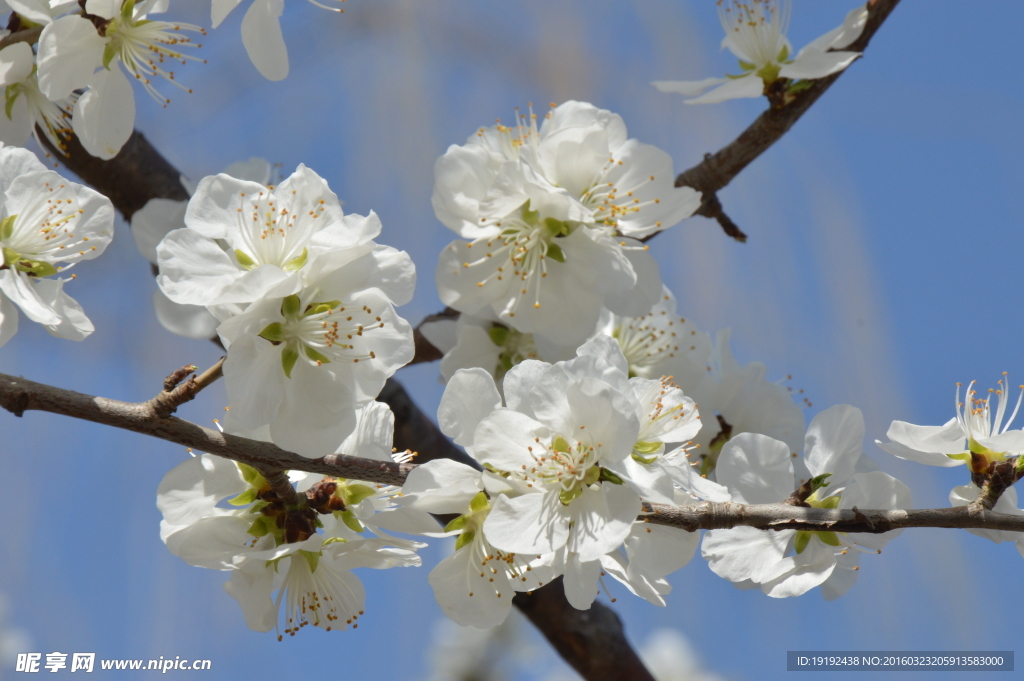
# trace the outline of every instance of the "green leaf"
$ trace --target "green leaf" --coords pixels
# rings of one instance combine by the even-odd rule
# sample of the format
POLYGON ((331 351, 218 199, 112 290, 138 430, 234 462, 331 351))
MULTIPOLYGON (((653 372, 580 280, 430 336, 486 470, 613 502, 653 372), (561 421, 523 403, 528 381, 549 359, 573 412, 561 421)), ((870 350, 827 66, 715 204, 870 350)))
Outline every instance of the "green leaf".
POLYGON ((235 249, 234 253, 237 263, 245 270, 252 270, 257 266, 256 262, 246 253, 239 249, 235 249))
POLYGON ((305 559, 309 566, 311 572, 315 572, 317 568, 320 555, 320 552, 315 552, 303 550, 299 550, 299 554, 305 559))
POLYGON ((284 298, 281 305, 281 314, 286 318, 293 318, 298 317, 301 305, 301 301, 297 295, 291 295, 284 298))
POLYGON ((481 491, 474 496, 470 503, 470 509, 474 512, 478 512, 489 508, 490 505, 488 497, 485 492, 481 491))
POLYGON ((528 200, 522 205, 521 213, 523 221, 530 225, 537 223, 539 216, 539 211, 530 211, 530 200, 528 200))
POLYGON ((111 63, 118 53, 117 49, 112 41, 108 41, 104 47, 102 59, 102 66, 109 71, 111 63))
POLYGON ((265 480, 261 474, 253 467, 243 463, 236 462, 236 465, 240 471, 243 478, 249 484, 258 489, 262 489, 266 484, 265 480))
POLYGON ((571 227, 568 223, 552 217, 544 218, 544 225, 551 235, 556 237, 568 235, 571 231, 571 227))
POLYGON ((946 454, 949 458, 962 461, 969 462, 971 458, 970 452, 963 452, 965 453, 953 454, 946 454))
POLYGON ((285 334, 283 324, 279 322, 275 322, 268 325, 257 335, 273 343, 282 343, 285 339, 285 334))
POLYGON ((739 64, 742 69, 746 71, 751 71, 756 68, 755 64, 741 60, 739 60, 739 64))
POLYGON ((351 510, 346 510, 339 513, 344 524, 350 529, 358 533, 365 531, 365 528, 351 510))
POLYGON ((347 506, 355 506, 365 499, 373 496, 377 490, 367 485, 359 484, 347 484, 339 486, 338 491, 347 506))
POLYGON ((5 112, 9 120, 12 120, 12 113, 13 107, 17 99, 21 92, 20 88, 18 88, 16 84, 5 87, 5 97, 6 101, 5 106, 5 112))
POLYGON ((457 517, 448 523, 444 528, 443 532, 450 532, 463 529, 468 521, 467 517, 463 515, 457 517))
POLYGON ((608 482, 614 484, 620 485, 625 484, 621 477, 609 470, 610 469, 602 468, 600 470, 600 480, 608 482))
POLYGON ((312 315, 326 313, 336 308, 341 304, 341 300, 334 300, 330 301, 310 303, 306 308, 303 314, 304 318, 312 315))
POLYGON ((475 536, 475 530, 468 530, 459 535, 456 540, 455 550, 457 551, 474 540, 475 536))
POLYGON ((794 541, 794 551, 799 555, 805 550, 811 538, 811 533, 807 531, 797 531, 794 541))
MULTIPOLYGON (((14 226, 17 216, 18 215, 11 215, 0 221, 0 240, 7 240, 11 238, 13 234, 14 226)), ((6 261, 6 252, 5 254, 5 263, 6 261)))
POLYGON ((259 515, 253 522, 247 532, 247 534, 257 538, 265 536, 272 533, 276 526, 273 519, 267 516, 259 515))
POLYGON ((783 45, 783 46, 778 55, 776 61, 780 62, 784 62, 788 59, 789 55, 789 50, 788 45, 783 45))
POLYGON ((819 539, 824 543, 830 546, 837 547, 842 545, 836 533, 831 531, 815 532, 819 539))
POLYGON ((286 272, 290 272, 299 270, 306 264, 308 257, 308 249, 304 248, 301 255, 285 263, 282 269, 286 272))
POLYGON ((314 349, 309 346, 305 346, 305 353, 310 360, 321 363, 326 364, 331 362, 331 360, 314 349))
POLYGON ((299 357, 299 352, 289 345, 282 352, 282 367, 286 377, 290 378, 291 373, 299 357))
POLYGON ((228 503, 234 506, 244 506, 252 503, 257 500, 258 490, 251 487, 250 488, 228 501, 228 503))
POLYGON ((489 329, 488 334, 491 340, 496 346, 503 347, 507 342, 512 332, 506 327, 499 325, 494 325, 489 329))
POLYGON ((547 246, 546 256, 558 262, 564 263, 566 260, 564 253, 558 245, 554 243, 549 243, 547 246))
POLYGON ((658 457, 654 456, 647 458, 641 456, 635 453, 631 454, 631 458, 639 463, 646 465, 650 464, 656 461, 658 457))
POLYGON ((663 446, 663 442, 648 442, 643 441, 634 443, 633 451, 640 454, 651 454, 656 452, 663 446))
POLYGON ((819 489, 829 486, 827 479, 833 474, 829 473, 826 473, 815 477, 810 480, 811 488, 811 492, 813 493, 819 489))
POLYGON ((969 452, 983 456, 990 461, 1002 461, 1005 457, 1005 453, 1000 453, 983 446, 972 437, 968 440, 969 448, 969 452))
POLYGON ((569 490, 564 490, 559 493, 559 499, 562 504, 567 506, 574 500, 583 494, 583 486, 578 484, 569 490))

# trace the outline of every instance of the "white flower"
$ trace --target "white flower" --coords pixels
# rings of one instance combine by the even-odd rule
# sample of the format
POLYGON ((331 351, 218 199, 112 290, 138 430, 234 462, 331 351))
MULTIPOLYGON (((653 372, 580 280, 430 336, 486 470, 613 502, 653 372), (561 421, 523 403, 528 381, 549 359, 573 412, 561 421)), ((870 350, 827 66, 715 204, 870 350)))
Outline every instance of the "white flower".
POLYGON ((45 168, 30 151, 13 147, 2 147, 0 151, 0 191, 3 195, 0 225, 0 346, 17 330, 17 307, 33 321, 44 325, 51 334, 61 338, 81 340, 95 329, 76 301, 63 292, 63 284, 70 280, 45 278, 68 269, 78 262, 94 258, 101 254, 113 236, 113 207, 108 199, 91 189, 65 179, 55 172, 45 168))
POLYGON ((449 319, 437 320, 421 324, 420 331, 437 349, 444 353, 440 366, 442 379, 447 383, 458 369, 481 368, 491 374, 500 390, 503 377, 511 367, 527 359, 537 359, 548 362, 567 360, 575 356, 575 346, 562 346, 551 343, 541 336, 520 332, 501 323, 490 308, 484 308, 477 314, 460 314, 457 320, 449 319))
MULTIPOLYGON (((288 75, 289 69, 287 52, 280 25, 280 18, 284 9, 284 0, 253 0, 242 21, 241 27, 242 41, 252 62, 264 77, 273 81, 282 80, 288 75)), ((212 25, 215 29, 232 10, 240 4, 242 0, 212 0, 212 25)), ((328 7, 314 0, 310 0, 314 5, 337 12, 344 12, 339 8, 328 7)))
POLYGON ((411 326, 394 311, 393 304, 409 301, 414 283, 414 270, 407 254, 380 245, 364 255, 310 282, 298 293, 281 298, 263 298, 217 328, 228 351, 224 371, 231 416, 241 428, 252 429, 269 424, 272 441, 284 448, 312 458, 335 451, 356 426, 356 410, 376 398, 388 377, 412 359, 414 352, 411 326))
POLYGON ((4 87, 5 111, 0 117, 0 142, 23 147, 30 136, 43 134, 56 150, 65 150, 66 139, 71 132, 70 121, 75 96, 55 102, 51 101, 40 91, 35 66, 35 56, 29 43, 20 42, 0 50, 0 86, 4 87))
POLYGON ((195 47, 181 31, 203 32, 202 28, 190 24, 147 19, 147 13, 165 11, 167 0, 125 0, 86 0, 85 11, 91 18, 75 15, 64 16, 46 25, 40 37, 38 50, 39 86, 42 93, 52 101, 65 100, 77 89, 87 88, 75 103, 72 122, 75 133, 88 153, 103 159, 113 158, 131 135, 134 125, 135 107, 131 84, 117 63, 121 64, 131 77, 139 82, 156 101, 164 105, 170 101, 156 89, 152 79, 161 78, 184 90, 188 89, 176 82, 174 72, 165 69, 166 61, 185 61, 198 59, 182 52, 182 48, 195 47))
POLYGON ((287 179, 275 188, 221 174, 202 179, 188 206, 184 221, 189 228, 170 231, 156 249, 160 267, 159 286, 170 299, 177 303, 207 306, 245 305, 263 297, 282 297, 296 293, 313 279, 381 249, 372 241, 381 231, 380 221, 372 211, 369 216, 343 215, 340 202, 322 178, 303 164, 287 179))
POLYGON ((950 467, 969 463, 973 473, 983 473, 991 461, 1002 461, 1009 455, 1024 454, 1024 431, 1009 429, 1020 407, 1024 392, 1024 385, 1011 416, 1006 420, 1008 381, 1004 372, 1004 378, 997 381, 997 389, 990 389, 984 399, 977 398, 973 380, 967 388, 966 403, 961 402, 959 382, 956 391, 956 417, 942 426, 919 426, 900 421, 893 421, 887 433, 890 443, 876 442, 881 448, 897 457, 930 465, 950 467), (993 413, 991 401, 994 394, 997 404, 993 413))
MULTIPOLYGON (((382 568, 420 565, 414 550, 423 544, 390 538, 365 538, 353 531, 350 518, 336 518, 347 510, 342 499, 360 498, 358 504, 370 496, 352 485, 332 503, 334 480, 326 494, 324 486, 307 490, 308 506, 298 509, 285 506, 255 469, 207 454, 187 460, 167 474, 159 487, 157 505, 162 512, 161 537, 171 551, 191 565, 234 572, 225 588, 240 604, 249 627, 262 632, 277 627, 281 603, 285 603, 285 633, 292 635, 308 623, 328 630, 345 628, 363 614, 364 594, 360 581, 348 571, 356 567, 382 568), (229 496, 233 510, 217 506, 229 496), (317 525, 324 525, 326 532, 317 533, 317 525), (272 591, 279 592, 276 601, 271 598, 272 591)), ((369 419, 368 431, 379 430, 379 419, 369 419)))
POLYGON ((498 394, 492 384, 485 394, 481 386, 491 378, 479 369, 459 371, 449 383, 438 414, 443 432, 460 440, 472 439, 468 451, 486 467, 501 474, 520 496, 496 498, 483 527, 490 543, 504 551, 519 554, 545 555, 566 546, 583 561, 594 561, 618 546, 629 532, 640 506, 640 499, 611 468, 620 469, 619 464, 630 455, 640 429, 633 399, 596 375, 574 376, 574 363, 586 363, 587 357, 553 365, 530 360, 517 366, 505 376, 506 408, 485 413, 498 394), (475 401, 480 405, 470 411, 467 404, 475 401), (468 407, 456 411, 455 404, 468 407))
MULTIPOLYGON (((827 599, 838 597, 853 583, 852 575, 842 574, 857 569, 851 552, 864 549, 877 553, 898 531, 877 534, 861 533, 809 532, 790 530, 768 531, 747 527, 706 532, 701 552, 715 573, 734 582, 758 584, 766 595, 778 598, 798 596, 830 579, 838 567, 835 583, 823 592, 827 599)), ((880 471, 856 473, 862 451, 864 424, 860 411, 847 405, 838 405, 815 416, 807 432, 804 461, 813 478, 812 493, 804 500, 810 507, 850 509, 854 507, 872 509, 907 508, 911 502, 910 492, 903 483, 880 471)), ((722 450, 717 469, 718 481, 728 488, 735 502, 748 504, 781 503, 797 488, 789 445, 763 435, 746 433, 731 439, 722 450)))
POLYGON ((535 589, 551 581, 557 574, 550 566, 550 561, 535 555, 520 555, 498 549, 489 542, 483 530, 483 525, 493 505, 484 491, 486 477, 491 476, 453 461, 435 460, 414 469, 403 488, 403 495, 411 497, 406 503, 412 508, 446 514, 459 514, 444 529, 445 535, 456 535, 455 552, 432 569, 428 579, 441 610, 458 624, 483 628, 497 626, 508 617, 515 592, 535 589))
MULTIPOLYGON (((1024 533, 998 530, 968 529, 970 533, 986 538, 996 543, 1007 541, 1015 542, 1018 551, 1024 556, 1024 533)), ((981 490, 974 482, 966 485, 953 488, 949 495, 950 506, 956 507, 967 506, 978 498, 981 490)), ((1000 496, 992 510, 993 512, 1011 515, 1024 515, 1024 510, 1018 509, 1018 497, 1015 487, 1008 487, 1000 496)))
MULTIPOLYGON (((140 253, 153 264, 158 264, 157 247, 164 237, 173 230, 186 228, 185 219, 188 202, 156 198, 148 201, 145 206, 133 214, 131 220, 131 232, 140 253)), ((159 289, 154 293, 153 302, 156 315, 163 327, 179 336, 200 339, 208 339, 214 336, 220 322, 203 305, 182 304, 173 302, 159 289)), ((239 179, 265 184, 270 181, 272 166, 267 160, 253 157, 247 161, 235 163, 224 170, 224 174, 239 179)), ((196 187, 182 176, 181 181, 190 194, 194 194, 196 187)))
POLYGON ((802 411, 793 400, 791 393, 785 386, 765 380, 767 369, 760 361, 741 366, 735 359, 729 346, 729 330, 717 333, 711 372, 706 375, 703 384, 691 390, 684 386, 697 403, 702 414, 703 427, 693 441, 698 444, 701 461, 699 472, 709 476, 714 470, 718 454, 729 439, 743 433, 760 433, 786 443, 792 452, 799 451, 803 438, 805 419, 802 411))
POLYGON ((843 70, 861 54, 841 50, 860 36, 867 19, 867 9, 864 5, 851 11, 841 26, 816 39, 791 59, 792 47, 786 37, 790 15, 790 0, 718 0, 719 16, 726 34, 721 47, 727 48, 740 60, 741 75, 695 81, 657 81, 652 84, 661 91, 692 96, 685 103, 717 103, 728 99, 758 97, 764 94, 766 87, 780 78, 812 80, 823 78, 843 70))
POLYGON ((657 301, 661 288, 657 264, 638 241, 691 215, 700 204, 700 193, 688 188, 674 188, 671 157, 656 148, 628 139, 621 117, 585 103, 570 101, 550 111, 539 131, 532 113, 511 128, 500 125, 479 131, 462 146, 452 145, 436 164, 433 204, 438 219, 469 242, 454 241, 442 254, 436 275, 442 301, 461 312, 476 313, 489 306, 503 324, 524 333, 534 333, 562 346, 577 343, 592 333, 602 306, 629 317, 646 314, 657 301))

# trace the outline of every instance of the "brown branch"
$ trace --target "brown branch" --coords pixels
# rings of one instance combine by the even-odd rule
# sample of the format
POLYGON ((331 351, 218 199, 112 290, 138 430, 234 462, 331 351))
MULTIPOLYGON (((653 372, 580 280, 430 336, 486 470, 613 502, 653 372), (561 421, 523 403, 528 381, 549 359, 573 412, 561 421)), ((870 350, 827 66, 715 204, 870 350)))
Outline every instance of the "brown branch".
MULTIPOLYGON (((175 417, 162 418, 153 414, 147 402, 129 403, 87 395, 0 373, 0 406, 18 416, 29 410, 47 411, 145 434, 268 470, 299 470, 400 486, 415 466, 335 454, 309 459, 271 444, 218 432, 175 417)), ((784 503, 752 505, 704 502, 682 507, 645 503, 640 520, 690 531, 746 526, 768 530, 835 531, 849 533, 877 533, 912 527, 928 527, 1024 531, 1024 515, 994 513, 984 506, 996 501, 990 491, 984 501, 957 508, 910 510, 823 509, 795 506, 784 503)), ((389 386, 413 410, 409 420, 429 423, 396 382, 389 386)), ((456 447, 448 443, 444 449, 432 449, 436 459, 446 454, 455 459, 456 447)), ((411 430, 401 437, 414 437, 429 430, 423 425, 424 430, 411 430)))
POLYGON ((24 42, 31 44, 37 42, 43 30, 44 26, 37 26, 32 28, 16 31, 8 35, 0 40, 0 50, 17 43, 24 42))
MULTIPOLYGON (((702 162, 677 176, 675 185, 692 187, 702 193, 703 201, 696 214, 715 219, 719 222, 726 234, 740 241, 746 241, 746 236, 724 212, 716 193, 730 183, 738 174, 782 137, 846 70, 824 78, 808 81, 808 87, 796 93, 782 106, 773 106, 764 112, 732 142, 714 154, 706 154, 702 162)), ((856 41, 841 49, 845 51, 863 52, 876 32, 900 0, 873 0, 868 5, 868 18, 863 31, 856 41)))
POLYGON ((110 199, 117 210, 128 220, 152 198, 162 198, 186 202, 190 197, 180 180, 180 173, 136 129, 121 150, 113 159, 104 160, 91 156, 81 145, 76 136, 70 135, 66 140, 67 149, 63 151, 55 149, 44 135, 37 136, 52 155, 85 182, 110 199))
POLYGON ((196 370, 196 365, 187 365, 175 371, 165 379, 163 391, 145 403, 154 416, 160 418, 166 418, 173 414, 179 406, 193 399, 199 392, 222 376, 225 357, 223 357, 199 377, 194 375, 185 380, 186 376, 196 370))
POLYGON ((531 593, 517 593, 512 601, 573 668, 585 679, 600 679, 604 681, 655 681, 644 665, 625 637, 621 620, 613 610, 596 600, 587 611, 576 610, 565 598, 561 577, 531 593))

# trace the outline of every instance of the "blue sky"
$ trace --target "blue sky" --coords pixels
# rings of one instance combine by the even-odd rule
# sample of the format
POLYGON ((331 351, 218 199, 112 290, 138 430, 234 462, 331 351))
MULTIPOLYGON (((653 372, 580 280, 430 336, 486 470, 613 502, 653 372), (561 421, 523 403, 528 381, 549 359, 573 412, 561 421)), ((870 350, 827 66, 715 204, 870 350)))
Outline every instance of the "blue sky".
MULTIPOLYGON (((650 242, 682 313, 710 332, 729 326, 739 361, 764 361, 773 380, 785 378, 814 402, 806 417, 832 404, 850 403, 862 408, 869 424, 865 452, 911 487, 917 507, 944 506, 949 488, 966 482, 963 469, 932 469, 896 460, 872 445, 893 419, 936 425, 952 417, 955 383, 977 379, 987 388, 1006 370, 1013 386, 1024 381, 1017 293, 1024 242, 1021 226, 1024 91, 1017 63, 1024 4, 932 1, 900 5, 860 59, 787 135, 719 195, 729 213, 751 237, 747 244, 733 243, 703 217, 689 220, 650 242)), ((650 88, 650 80, 703 78, 737 70, 732 56, 718 49, 721 31, 711 0, 582 0, 487 2, 468 0, 349 0, 342 16, 293 0, 284 15, 292 74, 280 84, 267 82, 251 67, 238 39, 240 13, 210 35, 203 50, 207 65, 189 64, 177 76, 195 90, 161 109, 138 90, 138 128, 194 181, 252 155, 279 163, 286 174, 303 162, 327 178, 350 212, 378 211, 385 228, 380 241, 410 251, 421 272, 416 299, 399 312, 413 322, 441 308, 431 280, 438 251, 454 237, 434 218, 430 205, 433 161, 452 144, 525 103, 583 99, 622 115, 632 136, 670 152, 680 172, 731 140, 766 106, 762 99, 695 107, 650 88)), ((395 679, 423 679, 432 623, 441 617, 421 569, 361 574, 370 596, 362 627, 339 635, 308 631, 284 643, 246 629, 236 605, 222 590, 223 576, 187 566, 167 552, 158 538, 154 491, 163 474, 187 455, 174 445, 45 414, 29 413, 21 420, 0 413, 0 449, 5 473, 0 513, 7 527, 0 545, 0 588, 11 600, 10 620, 33 636, 37 652, 97 652, 100 657, 210 657, 215 675, 288 677, 341 664, 346 676, 383 673, 395 679)), ((685 632, 710 668, 732 679, 783 679, 786 650, 1012 650, 1016 642, 1022 559, 1016 549, 951 530, 908 530, 879 556, 865 556, 857 585, 840 601, 826 603, 817 592, 783 602, 733 587, 711 573, 700 557, 670 578, 675 588, 663 610, 612 589, 631 638, 639 642, 654 628, 673 627, 685 632)), ((28 322, 0 353, 0 371, 82 391, 131 401, 149 398, 169 371, 188 362, 207 366, 219 356, 212 344, 175 339, 160 328, 151 314, 152 280, 124 225, 105 256, 80 267, 73 291, 98 328, 84 343, 58 341, 28 322)), ((790 35, 796 48, 840 23, 852 2, 795 0, 790 35)), ((429 414, 442 392, 435 365, 402 370, 398 375, 429 414)), ((224 404, 218 385, 181 410, 181 416, 208 424, 224 404)), ((439 545, 422 553, 429 567, 444 555, 439 545)), ((533 665, 538 675, 556 662, 543 656, 533 665)))

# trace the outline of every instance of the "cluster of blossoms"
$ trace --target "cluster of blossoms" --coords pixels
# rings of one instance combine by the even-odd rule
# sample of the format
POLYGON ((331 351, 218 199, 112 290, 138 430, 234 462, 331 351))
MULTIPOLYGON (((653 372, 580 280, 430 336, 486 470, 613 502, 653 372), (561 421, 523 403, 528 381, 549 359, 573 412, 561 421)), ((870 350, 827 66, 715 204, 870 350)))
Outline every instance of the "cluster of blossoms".
POLYGON ((277 187, 220 174, 202 179, 187 207, 184 228, 170 231, 155 248, 160 271, 157 284, 171 302, 203 308, 220 322, 216 330, 227 352, 224 370, 230 411, 226 426, 233 432, 250 432, 265 427, 273 443, 310 458, 332 452, 355 430, 357 410, 375 399, 389 376, 413 358, 412 328, 393 308, 412 299, 416 270, 407 254, 374 242, 382 227, 377 216, 344 215, 338 198, 318 174, 302 165, 277 187))
MULTIPOLYGON (((950 490, 949 499, 951 506, 966 506, 978 499, 984 488, 998 484, 999 497, 992 508, 995 512, 1021 516, 1024 511, 1018 508, 1017 492, 1012 485, 1024 475, 1024 429, 1012 430, 1010 426, 1019 411, 1024 394, 1024 385, 1020 386, 1021 392, 1010 415, 1006 415, 1008 404, 1008 378, 1005 372, 995 388, 990 388, 984 398, 977 397, 973 381, 967 386, 965 401, 961 401, 961 385, 957 384, 955 408, 956 416, 941 426, 920 426, 894 420, 887 433, 890 442, 876 441, 879 446, 896 457, 929 465, 944 467, 968 466, 971 482, 950 490), (997 401, 993 410, 993 397, 997 401)), ((1014 543, 1024 556, 1024 533, 997 530, 969 529, 971 533, 997 542, 1010 541, 1014 543)))
MULTIPOLYGON (((356 627, 365 607, 365 595, 361 582, 351 571, 356 568, 380 569, 421 565, 416 551, 424 544, 388 535, 388 531, 420 533, 437 526, 429 515, 394 505, 397 488, 366 482, 293 472, 289 479, 296 484, 302 503, 280 497, 257 470, 245 465, 206 454, 190 458, 167 474, 159 487, 157 505, 163 515, 161 537, 171 551, 190 565, 231 572, 224 589, 240 604, 248 627, 258 631, 277 630, 279 638, 311 625, 330 631, 356 627)), ((391 461, 393 417, 386 405, 371 403, 359 411, 357 428, 338 449, 338 453, 391 461)))
POLYGON ((113 207, 108 199, 91 189, 67 180, 52 170, 45 168, 32 152, 14 147, 0 147, 0 327, 0 347, 18 331, 18 308, 31 320, 41 324, 55 337, 80 341, 93 332, 94 327, 78 303, 63 290, 66 283, 75 277, 64 278, 58 277, 80 261, 93 259, 102 253, 113 237, 114 218, 113 207))
MULTIPOLYGON (((112 159, 128 140, 134 128, 135 106, 131 80, 136 81, 162 106, 171 103, 165 92, 169 86, 192 92, 177 79, 173 66, 176 62, 205 61, 197 57, 194 37, 204 35, 206 29, 193 24, 152 19, 168 10, 170 0, 12 0, 0 3, 0 13, 13 13, 3 34, 42 26, 35 51, 29 42, 16 42, 0 50, 0 86, 4 87, 5 114, 0 116, 0 142, 21 146, 40 132, 54 149, 64 151, 73 132, 87 152, 102 159, 112 159)), ((287 54, 279 22, 284 6, 284 0, 254 0, 242 23, 242 41, 256 68, 270 80, 280 80, 288 74, 287 54)), ((215 28, 241 0, 212 0, 212 23, 215 28)))

